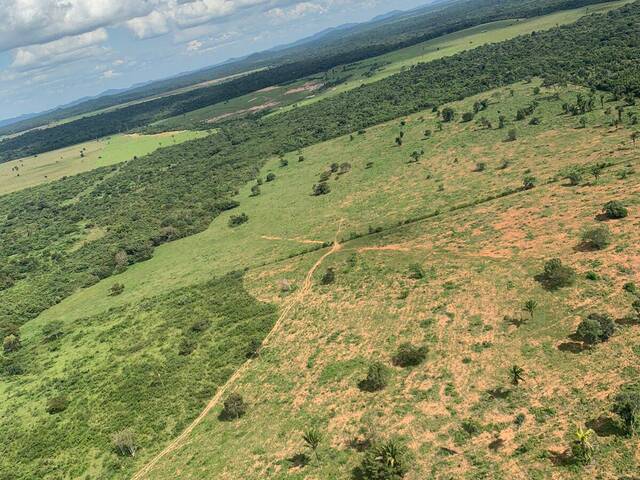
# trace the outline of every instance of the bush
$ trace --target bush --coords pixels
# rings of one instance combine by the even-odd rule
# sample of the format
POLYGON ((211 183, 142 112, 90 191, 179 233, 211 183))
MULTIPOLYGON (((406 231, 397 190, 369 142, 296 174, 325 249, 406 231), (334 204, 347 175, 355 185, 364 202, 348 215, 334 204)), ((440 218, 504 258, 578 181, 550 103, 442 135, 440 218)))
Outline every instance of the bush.
POLYGON ((612 336, 615 331, 615 324, 611 316, 607 314, 601 314, 595 313, 589 315, 586 319, 581 322, 577 329, 576 333, 585 343, 592 344, 600 343, 608 340, 612 336))
POLYGON ((284 167, 288 166, 289 163, 287 159, 283 158, 281 158, 280 161, 280 167, 284 167))
POLYGON ((69 402, 68 398, 64 395, 60 395, 55 397, 51 398, 47 401, 46 411, 50 414, 54 414, 62 412, 67 409, 69 402))
POLYGON ((603 206, 603 212, 606 217, 610 219, 620 219, 624 218, 628 216, 628 211, 626 207, 619 201, 610 201, 603 206))
POLYGON ((123 293, 123 292, 125 288, 124 284, 118 283, 114 283, 111 287, 109 291, 109 295, 112 296, 117 296, 123 293))
POLYGON ((255 196, 259 196, 261 192, 260 186, 259 185, 255 185, 251 187, 251 192, 250 196, 255 197, 255 196))
POLYGON ((248 222, 249 218, 247 214, 246 213, 242 213, 238 215, 232 215, 229 220, 228 223, 229 227, 234 228, 239 226, 247 222, 248 222))
POLYGON ((421 265, 417 263, 416 263, 409 265, 409 278, 417 280, 423 279, 425 276, 425 272, 421 265))
POLYGON ((597 250, 601 250, 607 248, 611 243, 612 235, 609 229, 605 226, 598 227, 586 230, 582 235, 582 239, 583 245, 589 248, 597 250))
POLYGON ((637 295, 639 292, 637 285, 633 282, 629 282, 624 284, 623 289, 625 291, 632 294, 637 295))
POLYGON ((135 456, 137 448, 136 444, 135 435, 131 429, 125 429, 116 433, 112 437, 112 444, 116 451, 122 456, 135 456))
POLYGON ((5 353, 9 353, 14 352, 20 349, 21 345, 19 336, 15 335, 9 335, 4 338, 3 345, 3 349, 5 353))
POLYGON ((397 351, 393 358, 394 365, 402 367, 407 367, 416 366, 422 363, 426 359, 427 349, 425 346, 415 346, 409 343, 404 343, 399 346, 397 351))
POLYGON ((536 177, 529 175, 528 175, 523 178, 523 187, 525 190, 529 190, 534 188, 536 186, 537 182, 537 181, 536 177))
POLYGON ((640 385, 636 384, 625 387, 614 399, 614 403, 612 407, 612 412, 619 416, 623 422, 626 432, 631 435, 638 433, 640 430, 640 385))
POLYGON ((316 184, 313 186, 312 195, 315 196, 325 195, 329 193, 330 193, 331 189, 329 185, 326 181, 321 181, 320 183, 316 184))
POLYGON ((219 416, 220 420, 233 420, 237 419, 241 417, 245 414, 247 410, 247 406, 243 398, 240 394, 234 393, 228 396, 224 401, 222 410, 219 416))
POLYGON ((324 285, 328 285, 334 283, 335 279, 335 272, 332 268, 328 268, 321 278, 321 284, 324 285))
POLYGON ((397 441, 391 440, 383 443, 376 443, 369 448, 366 452, 359 470, 360 477, 367 480, 400 480, 406 475, 412 462, 412 458, 408 449, 397 441))
POLYGON ((271 172, 267 174, 266 178, 266 182, 271 182, 275 180, 276 179, 276 175, 272 172, 271 172))
POLYGON ((514 129, 512 129, 508 131, 508 132, 506 140, 508 142, 512 142, 516 140, 517 140, 517 131, 514 129))
POLYGON ((484 162, 480 162, 476 164, 475 169, 474 171, 478 172, 482 172, 486 170, 486 163, 484 162))
POLYGON ((545 263, 543 274, 539 275, 539 280, 547 289, 552 290, 570 286, 574 284, 576 276, 575 270, 572 268, 564 265, 560 259, 554 258, 545 263))
POLYGON ((370 364, 366 378, 359 382, 358 386, 362 391, 371 392, 382 390, 387 386, 389 377, 389 371, 386 366, 379 362, 370 364))
POLYGON ((181 356, 187 356, 191 354, 196 349, 197 345, 196 341, 189 337, 184 337, 179 344, 178 353, 181 356))
POLYGON ((467 123, 465 122, 470 122, 474 119, 475 115, 473 112, 464 112, 462 116, 462 122, 467 123))
POLYGON ((449 107, 445 107, 441 112, 442 118, 444 122, 450 122, 454 119, 455 115, 455 113, 453 109, 449 107))

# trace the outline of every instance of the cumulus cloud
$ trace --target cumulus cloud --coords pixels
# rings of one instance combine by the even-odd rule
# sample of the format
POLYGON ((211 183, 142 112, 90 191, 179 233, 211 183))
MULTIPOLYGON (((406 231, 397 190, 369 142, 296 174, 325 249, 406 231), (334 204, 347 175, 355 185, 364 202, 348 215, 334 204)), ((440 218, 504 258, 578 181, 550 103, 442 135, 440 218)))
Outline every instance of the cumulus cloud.
POLYGON ((316 3, 306 2, 301 2, 289 8, 273 8, 266 13, 271 17, 281 20, 290 20, 299 18, 311 14, 324 14, 328 9, 324 6, 316 3))
POLYGON ((48 43, 15 49, 14 58, 11 67, 15 69, 26 70, 47 65, 55 65, 86 58, 95 54, 99 54, 102 50, 97 46, 108 39, 108 35, 105 29, 101 28, 100 29, 80 35, 65 37, 48 43))
POLYGON ((191 52, 195 52, 199 50, 203 45, 202 41, 196 40, 191 40, 187 45, 187 51, 191 52))

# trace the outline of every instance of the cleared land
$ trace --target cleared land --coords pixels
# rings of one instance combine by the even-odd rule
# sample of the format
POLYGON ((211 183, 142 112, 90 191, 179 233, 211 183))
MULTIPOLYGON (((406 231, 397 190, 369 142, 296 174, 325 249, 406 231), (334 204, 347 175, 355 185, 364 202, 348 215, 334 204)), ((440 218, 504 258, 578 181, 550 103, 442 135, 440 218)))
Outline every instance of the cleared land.
POLYGON ((177 131, 154 135, 123 134, 96 140, 30 157, 20 159, 0 164, 0 195, 6 194, 45 183, 57 180, 64 177, 106 166, 114 165, 131 159, 135 156, 143 156, 163 146, 173 145, 204 136, 209 133, 202 131, 177 131))
MULTIPOLYGON (((62 470, 70 455, 86 458, 91 478, 126 478, 184 429, 242 359, 238 357, 197 368, 203 354, 215 359, 219 351, 217 319, 229 314, 222 299, 207 303, 198 293, 212 277, 249 267, 242 286, 261 302, 286 306, 299 288, 302 292, 267 348, 229 391, 239 390, 250 403, 247 416, 234 423, 220 422, 211 412, 187 439, 189 446, 164 457, 147 478, 293 479, 312 478, 347 478, 362 456, 356 448, 371 430, 382 436, 402 435, 417 456, 417 466, 407 478, 569 478, 633 473, 639 456, 633 441, 599 428, 597 462, 582 473, 562 465, 562 456, 576 424, 616 425, 607 413, 609 395, 638 372, 633 361, 640 331, 623 320, 632 298, 621 289, 626 281, 640 282, 638 211, 638 150, 631 144, 629 122, 638 107, 626 108, 625 126, 611 127, 617 104, 609 100, 586 115, 584 129, 576 116, 562 114, 562 103, 575 103, 579 89, 544 89, 534 95, 535 84, 520 84, 455 103, 456 120, 440 125, 434 112, 423 112, 287 155, 287 167, 274 157, 260 175, 276 174, 275 181, 262 183, 260 195, 250 196, 251 184, 239 191, 240 208, 222 215, 203 233, 158 247, 152 259, 73 295, 22 328, 25 356, 34 355, 40 371, 0 390, 4 412, 15 412, 12 423, 33 425, 7 460, 26 454, 41 422, 64 421, 65 430, 100 440, 62 443, 53 463, 62 470), (172 411, 161 409, 132 426, 138 430, 140 450, 134 458, 121 458, 109 450, 109 436, 136 417, 120 409, 121 419, 111 413, 120 400, 142 384, 172 411), (402 340, 429 346, 427 363, 411 370, 394 368, 391 385, 378 395, 360 392, 356 386, 371 360, 388 361, 402 340), (606 310, 622 322, 616 337, 588 352, 572 353, 570 336, 582 314, 606 310), (598 253, 577 250, 581 229, 595 224, 604 201, 620 199, 630 207, 631 217, 609 224, 615 238, 612 246, 598 253), (557 255, 579 272, 577 286, 551 294, 533 280, 547 259, 557 255), (86 363, 81 378, 99 378, 111 396, 83 402, 84 389, 72 380, 98 344, 114 367, 99 371, 98 364, 86 363), (336 269, 336 284, 304 289, 304 277, 325 252, 317 242, 331 242, 340 224, 342 249, 326 259, 316 273, 316 282, 328 266, 336 269), (303 450, 299 431, 316 424, 326 433, 320 459, 304 467, 295 466, 295 455, 303 450), (608 163, 599 180, 586 176, 576 188, 557 178, 567 165, 591 165, 608 163), (44 411, 45 400, 71 383, 72 405, 55 420, 44 411), (194 321, 211 319, 205 338, 196 337, 195 357, 177 354, 194 321), (329 195, 311 196, 312 187, 332 163, 350 164, 343 174, 331 174, 329 195), (55 322, 75 334, 64 337, 52 348, 42 341, 43 329, 55 322), (520 324, 503 320, 506 315, 520 319, 523 303, 532 297, 540 303, 534 319, 520 324), (516 362, 525 368, 527 379, 519 389, 509 385, 507 369, 516 362), (191 375, 203 382, 196 397, 177 394, 191 375), (459 118, 479 100, 488 100, 488 108, 464 124, 459 118), (236 229, 228 227, 229 216, 244 212, 250 220, 236 229), (537 101, 536 111, 525 120, 515 121, 517 111, 537 101), (538 187, 521 192, 523 176, 537 176, 538 187), (410 278, 409 267, 417 262, 426 273, 420 280, 410 278), (125 285, 121 296, 108 295, 114 282, 125 285), (168 366, 171 376, 148 380, 168 366), (517 429, 513 420, 522 412, 525 422, 517 429), (493 125, 488 129, 477 122, 484 115, 493 125), (516 130, 516 141, 505 142, 510 129, 516 130), (506 117, 505 129, 497 128, 499 114, 506 117), (411 153, 423 151, 418 162, 411 162, 411 153), (127 371, 125 385, 113 379, 127 371), (161 378, 175 380, 177 386, 162 384, 161 378), (591 269, 600 280, 585 279, 591 269), (395 143, 403 130, 403 146, 395 143), (99 425, 88 432, 81 425, 99 425)), ((256 339, 264 337, 265 329, 254 327, 256 339)), ((77 242, 91 241, 90 228, 77 242)))

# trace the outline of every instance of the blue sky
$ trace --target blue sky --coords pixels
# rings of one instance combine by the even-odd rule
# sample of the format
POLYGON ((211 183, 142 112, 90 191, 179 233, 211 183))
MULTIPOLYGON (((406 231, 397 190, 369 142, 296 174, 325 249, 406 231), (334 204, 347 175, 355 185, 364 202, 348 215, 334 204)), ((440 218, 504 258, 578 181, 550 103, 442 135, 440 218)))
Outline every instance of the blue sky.
POLYGON ((428 0, 85 0, 0 0, 0 11, 6 12, 6 18, 0 21, 0 119, 43 110, 113 88, 124 88, 136 83, 157 79, 215 64, 230 58, 244 55, 303 38, 329 27, 345 23, 366 21, 375 16, 396 9, 407 9, 426 4, 428 0))

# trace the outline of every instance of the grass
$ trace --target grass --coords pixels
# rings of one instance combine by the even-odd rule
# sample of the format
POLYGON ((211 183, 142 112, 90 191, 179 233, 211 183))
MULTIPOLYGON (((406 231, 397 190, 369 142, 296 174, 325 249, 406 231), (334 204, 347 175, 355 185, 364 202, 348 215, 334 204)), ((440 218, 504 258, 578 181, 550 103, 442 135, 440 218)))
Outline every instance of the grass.
POLYGON ((180 143, 207 135, 207 132, 197 131, 178 131, 169 133, 154 135, 122 134, 93 141, 38 155, 0 164, 0 195, 2 195, 56 180, 100 167, 112 165, 129 160, 135 156, 143 156, 163 146, 180 143))
MULTIPOLYGON (((206 232, 158 247, 152 259, 73 295, 23 327, 24 355, 51 378, 68 378, 70 366, 86 358, 89 383, 101 371, 105 389, 111 377, 98 368, 103 354, 115 344, 125 352, 111 359, 114 371, 132 364, 147 372, 130 378, 152 382, 145 366, 172 359, 185 326, 207 308, 219 309, 218 284, 207 286, 212 277, 247 268, 242 287, 260 302, 284 306, 322 252, 322 244, 332 241, 340 223, 342 250, 328 258, 316 274, 314 287, 291 311, 268 347, 234 387, 250 402, 247 417, 233 423, 220 423, 212 413, 193 433, 188 446, 164 458, 148 478, 247 478, 347 478, 362 454, 350 447, 372 432, 404 437, 419 459, 409 478, 442 478, 524 478, 522 470, 542 478, 580 478, 571 469, 554 466, 549 457, 566 446, 573 424, 591 421, 607 411, 607 398, 626 377, 633 358, 626 354, 640 338, 636 326, 624 327, 610 342, 589 353, 575 354, 564 348, 581 315, 601 308, 622 319, 631 302, 621 285, 637 278, 638 200, 628 193, 639 189, 637 172, 619 181, 619 172, 637 168, 637 149, 632 148, 628 127, 608 127, 611 117, 599 106, 586 116, 587 128, 579 128, 578 118, 561 114, 563 102, 574 102, 580 88, 544 89, 534 95, 537 82, 498 90, 452 104, 458 119, 439 128, 435 113, 424 112, 308 148, 301 163, 297 152, 287 155, 288 166, 281 168, 279 158, 270 159, 260 176, 276 173, 275 181, 262 183, 260 195, 251 197, 249 184, 238 193, 239 209, 217 217, 206 232), (429 347, 426 364, 410 369, 395 369, 389 387, 379 394, 365 394, 356 388, 370 361, 390 362, 391 353, 405 340, 429 347), (610 224, 616 242, 601 253, 574 250, 584 226, 592 224, 604 201, 613 198, 623 199, 630 206, 631 218, 610 224), (547 258, 559 255, 579 271, 577 286, 551 294, 533 280, 547 258), (289 460, 302 451, 301 431, 316 424, 327 434, 319 458, 302 469, 289 460), (611 162, 597 183, 588 178, 578 187, 567 187, 555 177, 564 166, 611 162), (83 330, 51 352, 42 343, 42 328, 56 320, 83 330), (352 164, 349 173, 330 176, 331 194, 311 197, 312 186, 332 162, 352 164), (458 120, 479 99, 489 99, 489 108, 481 113, 494 123, 492 130, 458 120), (540 304, 534 319, 519 326, 504 321, 504 315, 519 318, 523 303, 532 297, 540 304), (537 99, 540 125, 514 121, 516 111, 537 99), (507 369, 515 362, 525 367, 526 381, 518 390, 508 384, 507 369), (518 191, 528 171, 537 176, 540 186, 528 191, 518 191), (319 278, 329 266, 336 270, 336 284, 319 287, 319 278), (245 212, 250 220, 236 229, 228 226, 229 215, 245 212), (481 431, 469 439, 462 422, 473 417, 481 431), (112 298, 107 292, 115 282, 125 285, 123 294, 112 298), (553 408, 558 414, 539 422, 541 406, 553 408), (417 263, 425 273, 424 279, 411 279, 410 270, 417 263), (516 430, 512 421, 519 412, 527 416, 524 425, 516 430), (596 269, 602 281, 586 281, 584 273, 596 269), (505 143, 506 131, 516 127, 518 140, 505 143), (498 114, 508 117, 506 129, 496 129, 498 114), (425 150, 419 163, 409 162, 412 151, 425 150), (498 436, 504 443, 497 452, 488 447, 498 436), (404 130, 402 148, 393 141, 404 130), (478 162, 487 164, 483 172, 474 171, 478 162), (458 453, 443 456, 443 447, 458 453)), ((188 377, 171 370, 162 379, 176 379, 176 388, 139 395, 157 395, 158 415, 126 416, 139 432, 142 449, 136 459, 120 459, 109 451, 105 426, 96 440, 83 439, 83 448, 93 445, 92 455, 73 473, 97 478, 125 478, 152 456, 213 394, 218 383, 201 384, 193 402, 174 397, 190 385, 188 377), (165 410, 176 401, 176 412, 165 410)), ((0 383, 0 397, 22 421, 33 412, 41 419, 43 398, 68 386, 75 396, 86 395, 84 384, 48 383, 38 374, 0 383)), ((632 443, 617 437, 598 438, 602 450, 588 474, 631 474, 635 458, 632 443)), ((219 363, 209 372, 187 362, 194 379, 225 371, 219 363)), ((70 465, 72 460, 47 453, 57 469, 70 465)), ((211 346, 229 333, 212 327, 211 346)), ((83 423, 103 425, 104 417, 88 415, 83 423)))

